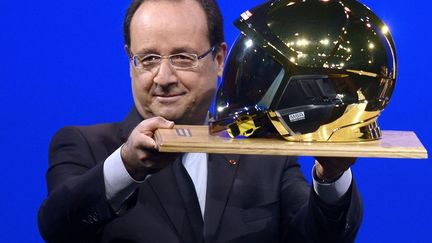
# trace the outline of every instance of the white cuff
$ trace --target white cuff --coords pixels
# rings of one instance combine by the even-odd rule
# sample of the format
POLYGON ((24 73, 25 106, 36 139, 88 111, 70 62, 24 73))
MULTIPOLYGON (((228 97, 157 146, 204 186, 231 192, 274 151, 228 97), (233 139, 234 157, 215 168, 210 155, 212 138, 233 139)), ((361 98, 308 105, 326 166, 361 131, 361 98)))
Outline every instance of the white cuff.
POLYGON ((137 181, 132 178, 127 171, 123 163, 121 156, 121 146, 106 159, 103 166, 103 170, 105 186, 105 194, 113 209, 116 212, 121 209, 121 207, 125 200, 130 197, 134 191, 142 181, 137 181))
MULTIPOLYGON (((319 197, 326 203, 330 204, 334 204, 338 202, 346 193, 349 189, 352 181, 352 174, 350 168, 344 172, 339 179, 331 183, 321 183, 315 180, 313 175, 312 176, 313 180, 313 186, 314 190, 319 197)), ((312 170, 312 175, 314 173, 315 165, 312 170)))

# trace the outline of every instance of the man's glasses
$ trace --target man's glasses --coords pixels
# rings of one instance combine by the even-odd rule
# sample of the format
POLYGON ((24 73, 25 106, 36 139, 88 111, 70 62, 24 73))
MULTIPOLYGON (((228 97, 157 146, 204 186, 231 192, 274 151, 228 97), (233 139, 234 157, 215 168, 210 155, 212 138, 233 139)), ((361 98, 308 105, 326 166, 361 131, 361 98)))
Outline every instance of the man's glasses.
POLYGON ((170 64, 176 69, 181 70, 192 69, 198 67, 198 61, 206 56, 211 53, 215 51, 216 47, 217 46, 213 46, 201 55, 189 53, 180 53, 169 55, 147 54, 136 54, 132 56, 132 60, 134 68, 139 71, 144 71, 142 70, 150 71, 159 66, 163 59, 168 59, 170 64))

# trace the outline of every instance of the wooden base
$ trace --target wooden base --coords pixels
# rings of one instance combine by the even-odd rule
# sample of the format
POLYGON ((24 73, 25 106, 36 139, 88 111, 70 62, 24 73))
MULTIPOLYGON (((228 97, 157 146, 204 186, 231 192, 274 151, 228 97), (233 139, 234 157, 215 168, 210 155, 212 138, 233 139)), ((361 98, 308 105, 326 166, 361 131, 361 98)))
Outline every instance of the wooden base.
POLYGON ((171 129, 160 129, 156 131, 155 138, 161 152, 193 152, 214 153, 237 154, 255 154, 297 156, 315 156, 338 157, 367 157, 390 158, 411 158, 424 159, 429 157, 426 150, 413 131, 382 131, 383 136, 380 140, 364 142, 340 142, 336 143, 324 142, 289 142, 280 137, 268 138, 240 138, 232 139, 226 134, 210 135, 208 126, 182 126, 178 125, 171 129))

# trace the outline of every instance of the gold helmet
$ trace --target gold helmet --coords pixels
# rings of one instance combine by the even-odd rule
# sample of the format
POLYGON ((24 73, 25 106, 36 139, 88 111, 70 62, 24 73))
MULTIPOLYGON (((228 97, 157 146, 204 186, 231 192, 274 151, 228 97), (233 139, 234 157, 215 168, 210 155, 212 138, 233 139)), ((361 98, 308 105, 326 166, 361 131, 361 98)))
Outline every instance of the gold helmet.
POLYGON ((289 141, 361 141, 377 139, 382 136, 377 123, 378 117, 389 101, 395 85, 397 65, 394 43, 387 26, 366 6, 355 0, 278 0, 267 2, 242 14, 235 24, 241 32, 230 51, 222 82, 217 92, 214 109, 210 123, 210 131, 214 133, 226 129, 232 137, 258 135, 277 132, 289 141))

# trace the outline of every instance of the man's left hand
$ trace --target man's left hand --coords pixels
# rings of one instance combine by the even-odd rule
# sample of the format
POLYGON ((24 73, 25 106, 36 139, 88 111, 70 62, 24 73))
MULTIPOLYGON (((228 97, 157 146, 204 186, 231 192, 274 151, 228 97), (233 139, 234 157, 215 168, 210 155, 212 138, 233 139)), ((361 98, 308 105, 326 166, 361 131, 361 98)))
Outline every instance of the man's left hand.
POLYGON ((342 157, 315 157, 315 171, 317 178, 327 182, 336 181, 344 172, 354 164, 357 158, 351 158, 353 157, 348 158, 342 157))

